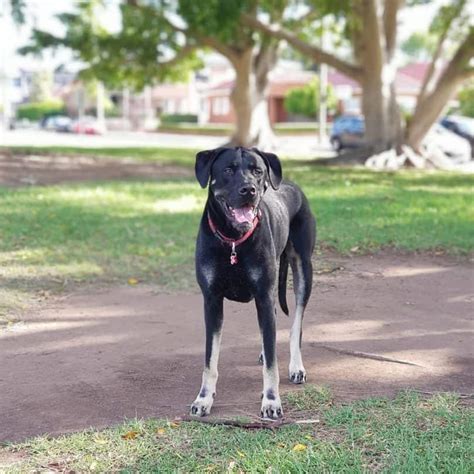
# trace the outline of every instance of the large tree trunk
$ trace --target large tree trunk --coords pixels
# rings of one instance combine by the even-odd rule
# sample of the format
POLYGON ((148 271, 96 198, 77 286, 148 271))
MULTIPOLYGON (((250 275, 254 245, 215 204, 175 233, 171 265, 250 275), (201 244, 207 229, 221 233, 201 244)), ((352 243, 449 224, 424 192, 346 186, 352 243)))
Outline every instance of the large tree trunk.
POLYGON ((393 82, 384 83, 380 76, 374 75, 365 79, 362 83, 362 109, 365 119, 365 142, 372 152, 377 153, 392 148, 398 148, 401 144, 402 139, 401 126, 401 116, 399 107, 396 99, 395 86, 393 82))
POLYGON ((233 61, 236 76, 233 90, 230 97, 235 115, 235 130, 231 139, 231 144, 237 146, 252 146, 250 130, 251 130, 252 106, 252 49, 249 49, 241 54, 238 59, 233 61))
POLYGON ((263 46, 264 50, 260 50, 256 56, 251 48, 239 55, 238 59, 234 59, 233 63, 236 75, 234 88, 231 95, 231 99, 236 117, 235 130, 230 143, 238 146, 256 146, 266 149, 272 149, 275 144, 275 137, 272 129, 268 112, 268 101, 267 97, 268 87, 268 74, 275 64, 276 56, 276 48, 263 46))
POLYGON ((400 113, 396 98, 395 84, 396 68, 394 63, 396 36, 396 28, 393 24, 396 20, 399 5, 396 4, 396 0, 382 8, 382 4, 373 0, 363 0, 356 3, 356 10, 363 23, 355 33, 354 47, 356 56, 363 65, 363 74, 360 81, 362 89, 362 109, 365 119, 365 140, 371 152, 378 153, 400 145, 401 135, 400 113))

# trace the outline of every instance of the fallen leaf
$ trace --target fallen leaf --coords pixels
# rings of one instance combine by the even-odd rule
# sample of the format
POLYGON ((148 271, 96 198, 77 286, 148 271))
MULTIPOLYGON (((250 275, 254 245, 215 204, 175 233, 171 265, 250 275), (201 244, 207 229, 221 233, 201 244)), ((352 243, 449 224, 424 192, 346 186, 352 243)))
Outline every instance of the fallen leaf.
POLYGON ((172 428, 176 428, 180 426, 179 423, 174 422, 170 422, 169 421, 168 426, 172 428))
POLYGON ((357 252, 359 250, 359 246, 355 246, 351 248, 350 251, 353 252, 357 252))
POLYGON ((305 438, 309 440, 313 440, 314 439, 312 435, 306 435, 305 438))
POLYGON ((159 436, 164 436, 166 431, 164 428, 160 428, 156 430, 156 434, 159 436))
POLYGON ((121 436, 122 438, 123 439, 128 440, 132 440, 136 438, 140 434, 136 431, 130 431, 121 436))
POLYGON ((292 450, 296 452, 300 452, 303 451, 307 449, 306 445, 302 444, 296 444, 293 448, 292 450))
POLYGON ((243 457, 241 458, 245 457, 245 454, 240 451, 237 450, 237 454, 241 457, 243 457))
POLYGON ((138 284, 138 280, 135 278, 130 278, 127 280, 129 285, 134 285, 138 284))

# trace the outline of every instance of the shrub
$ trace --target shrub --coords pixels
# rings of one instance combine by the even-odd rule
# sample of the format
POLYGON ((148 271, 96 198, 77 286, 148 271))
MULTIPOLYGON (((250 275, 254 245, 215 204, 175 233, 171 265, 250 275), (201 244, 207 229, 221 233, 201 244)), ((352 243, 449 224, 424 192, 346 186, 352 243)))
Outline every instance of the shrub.
POLYGON ((459 101, 459 110, 462 115, 468 116, 474 118, 474 80, 470 84, 464 88, 460 91, 458 95, 459 101))
POLYGON ((197 115, 193 114, 162 114, 160 118, 162 124, 188 123, 197 123, 198 119, 197 115))
POLYGON ((27 119, 31 121, 39 121, 46 117, 50 116, 64 113, 64 104, 60 101, 45 101, 43 102, 35 102, 27 103, 20 105, 17 109, 16 115, 18 119, 27 119))
MULTIPOLYGON (((319 79, 315 78, 312 82, 304 86, 292 89, 287 92, 284 103, 286 111, 291 114, 302 115, 308 117, 315 118, 319 111, 319 79)), ((328 98, 327 103, 329 112, 334 112, 336 108, 337 102, 332 86, 328 84, 328 98)))

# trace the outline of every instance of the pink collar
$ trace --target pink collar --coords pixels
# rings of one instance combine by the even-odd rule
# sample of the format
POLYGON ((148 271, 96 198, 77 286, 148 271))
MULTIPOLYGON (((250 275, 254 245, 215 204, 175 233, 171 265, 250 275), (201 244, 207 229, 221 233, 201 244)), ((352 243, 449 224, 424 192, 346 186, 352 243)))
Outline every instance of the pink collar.
POLYGON ((223 234, 219 231, 214 223, 211 218, 209 212, 207 216, 208 218, 208 223, 211 230, 216 237, 222 242, 232 247, 230 258, 231 265, 238 264, 237 254, 235 250, 236 247, 250 238, 259 223, 261 215, 259 210, 258 215, 254 219, 251 228, 240 238, 235 240, 228 237, 223 234))

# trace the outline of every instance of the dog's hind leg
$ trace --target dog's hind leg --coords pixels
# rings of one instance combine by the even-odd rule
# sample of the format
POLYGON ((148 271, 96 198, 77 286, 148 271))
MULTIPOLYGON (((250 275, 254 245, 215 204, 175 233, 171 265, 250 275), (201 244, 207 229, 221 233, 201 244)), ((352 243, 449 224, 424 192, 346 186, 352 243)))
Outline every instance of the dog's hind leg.
POLYGON ((290 235, 290 239, 292 243, 292 247, 290 255, 290 263, 292 270, 296 307, 294 321, 290 333, 290 352, 289 379, 292 383, 299 384, 306 382, 306 372, 303 364, 301 352, 302 332, 302 328, 304 312, 311 293, 312 285, 312 266, 311 257, 314 245, 314 232, 310 232, 311 228, 308 226, 314 226, 314 221, 311 217, 303 220, 303 224, 291 230, 290 235))
POLYGON ((204 416, 209 414, 213 404, 216 391, 216 385, 218 377, 218 361, 220 346, 222 325, 223 321, 223 297, 219 297, 212 295, 204 297, 205 302, 204 306, 205 312, 206 338, 206 346, 205 365, 202 376, 202 382, 200 390, 190 409, 191 415, 204 416))

